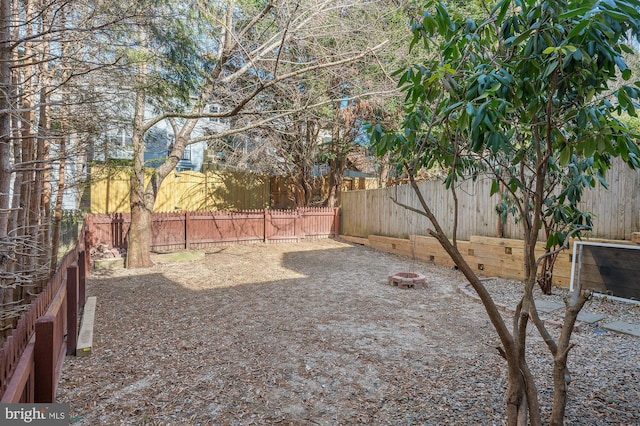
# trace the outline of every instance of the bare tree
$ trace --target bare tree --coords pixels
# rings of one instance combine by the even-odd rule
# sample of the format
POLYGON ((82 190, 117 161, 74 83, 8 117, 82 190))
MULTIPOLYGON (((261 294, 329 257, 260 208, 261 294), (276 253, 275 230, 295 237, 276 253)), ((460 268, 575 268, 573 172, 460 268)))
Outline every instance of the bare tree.
MULTIPOLYGON (((149 58, 168 58, 175 62, 171 49, 162 49, 162 38, 150 39, 152 26, 139 26, 139 42, 144 48, 136 58, 141 57, 136 66, 135 106, 133 138, 134 163, 131 181, 131 203, 132 222, 128 237, 127 267, 150 266, 151 215, 159 187, 166 176, 173 171, 187 146, 198 141, 220 138, 256 127, 277 119, 291 112, 263 110, 260 104, 260 94, 274 85, 300 75, 361 60, 384 45, 385 41, 369 47, 341 52, 329 60, 325 57, 306 62, 284 62, 281 57, 290 40, 326 32, 325 23, 331 16, 342 13, 345 8, 364 7, 364 3, 345 4, 331 0, 321 2, 279 3, 269 1, 262 9, 253 10, 231 1, 213 4, 196 2, 192 5, 203 20, 199 35, 213 50, 198 50, 185 27, 173 28, 184 36, 182 45, 174 47, 184 50, 186 45, 194 47, 193 58, 202 64, 199 75, 192 79, 187 75, 178 76, 177 84, 165 87, 164 92, 158 93, 151 90, 150 82, 158 83, 163 73, 161 63, 150 66, 149 58), (167 159, 155 169, 149 181, 144 180, 144 135, 163 119, 170 121, 175 139, 167 159), (193 138, 192 133, 201 117, 234 117, 251 107, 259 112, 259 118, 245 126, 201 138, 193 138), (218 113, 205 113, 206 106, 213 102, 225 105, 225 110, 218 113), (149 118, 144 117, 150 103, 161 113, 149 118), (181 104, 174 103, 178 94, 183 94, 181 104)), ((174 14, 180 10, 171 9, 174 14)))
MULTIPOLYGON (((287 177, 293 189, 292 200, 297 205, 305 205, 311 202, 312 185, 317 187, 328 169, 331 191, 320 196, 325 205, 329 194, 332 206, 337 203, 336 193, 341 188, 342 176, 347 163, 346 157, 354 150, 363 150, 355 142, 361 135, 361 126, 364 121, 375 117, 387 121, 399 109, 397 103, 386 101, 398 93, 395 82, 387 73, 387 68, 393 69, 408 60, 404 49, 400 48, 406 27, 404 2, 368 2, 366 9, 354 7, 342 9, 340 14, 328 16, 323 23, 329 31, 291 38, 280 57, 281 69, 290 69, 292 64, 303 62, 311 63, 318 58, 328 61, 335 60, 342 52, 363 50, 369 43, 382 41, 380 37, 389 37, 393 41, 380 50, 362 60, 303 74, 272 87, 261 95, 260 102, 276 110, 295 110, 296 112, 251 133, 250 138, 266 142, 260 156, 254 156, 254 166, 269 164, 275 173, 287 177)), ((388 160, 381 167, 382 175, 388 175, 388 160)), ((365 144, 365 138, 359 138, 365 144)))
POLYGON ((19 2, 3 1, 0 8, 1 33, 0 42, 0 78, 1 82, 0 131, 0 237, 2 244, 0 256, 0 325, 5 332, 12 328, 22 311, 41 290, 54 270, 57 260, 58 232, 51 233, 51 224, 61 218, 62 196, 66 186, 64 180, 65 159, 73 154, 65 143, 69 133, 81 131, 78 122, 85 126, 94 119, 85 117, 74 119, 69 118, 73 103, 83 99, 69 95, 79 86, 79 80, 96 70, 118 61, 115 57, 105 58, 90 52, 89 40, 97 46, 107 28, 122 20, 126 13, 110 15, 102 2, 30 1, 19 2), (54 192, 51 183, 55 180, 57 188, 54 192), (57 172, 52 167, 53 163, 59 165, 57 172))

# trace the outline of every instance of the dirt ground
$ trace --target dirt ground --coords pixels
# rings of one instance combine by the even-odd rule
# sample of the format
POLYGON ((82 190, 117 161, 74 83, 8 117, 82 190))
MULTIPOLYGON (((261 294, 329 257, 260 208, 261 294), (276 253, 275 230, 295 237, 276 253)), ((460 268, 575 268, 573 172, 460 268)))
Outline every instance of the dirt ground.
MULTIPOLYGON (((69 402, 73 423, 91 425, 143 424, 182 425, 316 424, 327 425, 362 424, 501 424, 504 417, 503 395, 505 384, 504 362, 495 349, 497 339, 481 305, 454 291, 463 278, 455 271, 406 259, 334 240, 319 240, 288 244, 233 245, 211 249, 201 261, 160 264, 146 270, 96 270, 88 283, 88 296, 98 296, 93 354, 84 358, 67 357, 58 391, 58 402, 69 402), (400 289, 386 284, 389 273, 421 272, 430 284, 426 289, 400 289)), ((584 424, 633 423, 634 413, 611 414, 606 407, 584 424)), ((582 417, 589 397, 579 387, 569 416, 582 417)), ((540 371, 542 404, 548 406, 549 377, 540 371)), ((549 367, 551 359, 540 342, 539 347, 540 369, 549 367)))

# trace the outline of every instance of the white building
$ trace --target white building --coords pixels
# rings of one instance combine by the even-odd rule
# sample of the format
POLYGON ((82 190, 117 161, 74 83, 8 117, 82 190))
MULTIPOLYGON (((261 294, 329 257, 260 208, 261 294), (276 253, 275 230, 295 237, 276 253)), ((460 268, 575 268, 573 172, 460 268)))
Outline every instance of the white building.
MULTIPOLYGON (((120 126, 107 131, 102 140, 95 144, 93 152, 89 159, 96 161, 105 161, 109 159, 119 159, 124 160, 133 158, 132 141, 132 129, 130 124, 120 126)), ((158 167, 166 159, 171 145, 174 139, 173 131, 167 120, 163 120, 154 126, 145 136, 145 162, 148 167, 158 167)), ((206 141, 188 145, 177 168, 181 170, 190 170, 201 171, 207 145, 206 141)), ((195 139, 206 135, 223 131, 229 129, 229 121, 218 117, 206 117, 199 119, 191 136, 195 139)), ((215 104, 205 106, 205 113, 218 113, 222 111, 222 106, 215 104)), ((152 119, 153 115, 149 109, 146 119, 152 119)))

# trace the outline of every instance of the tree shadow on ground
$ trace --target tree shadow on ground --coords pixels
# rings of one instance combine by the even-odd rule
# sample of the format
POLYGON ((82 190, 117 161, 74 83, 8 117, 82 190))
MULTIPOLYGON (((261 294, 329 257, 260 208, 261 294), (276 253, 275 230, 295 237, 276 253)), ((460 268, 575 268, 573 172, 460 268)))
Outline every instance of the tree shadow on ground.
POLYGON ((161 264, 139 275, 137 271, 116 271, 90 280, 88 294, 98 298, 93 356, 86 358, 67 358, 58 400, 71 403, 71 412, 80 424, 154 423, 203 424, 352 424, 356 423, 379 424, 452 423, 495 423, 503 419, 503 363, 492 346, 493 333, 479 305, 462 299, 453 292, 451 282, 459 278, 456 272, 333 241, 324 241, 318 251, 313 244, 230 246, 197 262, 161 264), (400 270, 420 270, 432 284, 428 289, 404 290, 386 284, 388 274, 400 270))

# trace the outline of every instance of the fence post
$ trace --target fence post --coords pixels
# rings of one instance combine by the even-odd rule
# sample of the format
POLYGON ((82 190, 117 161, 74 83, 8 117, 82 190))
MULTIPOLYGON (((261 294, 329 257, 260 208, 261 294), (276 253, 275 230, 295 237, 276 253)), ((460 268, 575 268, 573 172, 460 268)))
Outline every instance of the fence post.
POLYGON ((118 246, 119 236, 119 231, 117 225, 117 212, 116 214, 110 215, 109 214, 111 233, 111 246, 114 247, 118 246))
POLYGON ((88 275, 89 268, 88 266, 89 260, 89 256, 86 249, 79 252, 77 264, 78 270, 78 308, 80 309, 84 307, 85 301, 86 279, 88 275))
POLYGON ((35 326, 35 331, 36 337, 34 349, 34 381, 35 385, 34 394, 34 402, 39 403, 50 403, 54 402, 55 397, 54 393, 56 377, 55 376, 55 358, 54 354, 59 348, 54 348, 54 327, 55 317, 48 315, 38 319, 35 326))
POLYGON ((185 225, 184 229, 185 237, 185 248, 187 251, 190 247, 189 229, 190 221, 190 214, 189 212, 185 212, 185 225))
POLYGON ((125 241, 124 224, 124 215, 121 213, 115 213, 112 218, 112 246, 115 247, 121 248, 125 246, 124 241, 125 241))
POLYGON ((79 270, 78 265, 74 263, 67 268, 67 349, 67 356, 75 353, 78 335, 78 321, 79 299, 79 279, 78 274, 79 270))
POLYGON ((89 274, 89 258, 88 254, 86 250, 82 250, 78 255, 78 308, 81 309, 84 307, 85 297, 85 291, 87 287, 87 277, 89 274))
POLYGON ((334 210, 333 231, 333 235, 337 238, 340 234, 340 208, 338 207, 337 206, 334 210))
POLYGON ((92 243, 89 238, 90 234, 90 227, 85 224, 83 232, 84 235, 82 249, 79 253, 79 257, 78 261, 80 264, 81 281, 85 278, 90 276, 90 267, 89 269, 90 261, 91 245, 92 243))
POLYGON ((297 243, 298 241, 299 243, 302 238, 301 225, 302 217, 303 213, 301 209, 296 209, 294 213, 294 235, 296 239, 297 243))
POLYGON ((271 214, 270 214, 268 209, 264 209, 264 242, 267 243, 271 236, 271 214))

